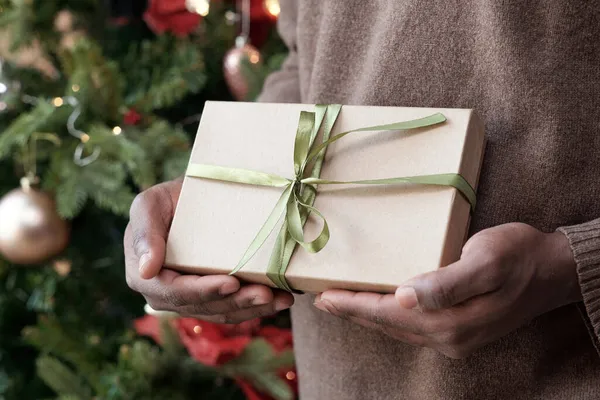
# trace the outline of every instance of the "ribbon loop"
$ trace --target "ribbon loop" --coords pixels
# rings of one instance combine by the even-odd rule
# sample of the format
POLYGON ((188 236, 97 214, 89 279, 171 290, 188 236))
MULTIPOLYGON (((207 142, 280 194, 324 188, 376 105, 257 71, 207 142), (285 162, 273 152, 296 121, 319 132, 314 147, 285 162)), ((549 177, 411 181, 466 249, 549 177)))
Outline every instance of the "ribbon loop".
POLYGON ((416 184, 453 187, 468 200, 473 210, 476 203, 475 191, 467 181, 459 174, 454 173, 353 181, 339 181, 320 179, 322 166, 328 146, 351 133, 398 130, 399 131, 423 128, 440 124, 446 121, 445 115, 439 113, 413 120, 361 128, 341 133, 331 137, 331 133, 341 110, 342 105, 317 105, 314 112, 301 112, 294 144, 294 165, 295 179, 290 179, 267 173, 245 169, 199 164, 190 164, 186 176, 252 185, 285 188, 269 216, 245 252, 237 265, 230 274, 234 274, 244 267, 262 246, 284 215, 284 217, 267 269, 267 276, 280 289, 292 291, 285 278, 285 274, 295 248, 299 245, 311 253, 317 253, 327 245, 330 237, 330 231, 325 217, 313 206, 316 196, 316 185, 331 184, 379 185, 416 184), (304 226, 311 213, 323 220, 323 227, 315 239, 309 242, 305 241, 304 226), (314 145, 319 131, 323 132, 321 144, 314 145), (311 162, 313 167, 307 175, 306 168, 311 162))

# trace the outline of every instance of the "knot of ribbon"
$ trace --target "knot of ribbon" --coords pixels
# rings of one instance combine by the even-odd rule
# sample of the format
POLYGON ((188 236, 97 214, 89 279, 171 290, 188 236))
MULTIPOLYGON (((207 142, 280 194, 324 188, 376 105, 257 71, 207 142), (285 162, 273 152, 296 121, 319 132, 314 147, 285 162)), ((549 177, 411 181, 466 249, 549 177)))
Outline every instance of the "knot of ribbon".
POLYGON ((476 203, 475 191, 469 183, 459 174, 454 173, 429 175, 409 176, 357 181, 337 181, 320 179, 321 170, 328 146, 338 140, 351 133, 366 132, 403 131, 428 127, 446 122, 444 114, 438 113, 419 119, 361 128, 337 134, 332 137, 331 133, 341 111, 342 105, 317 105, 314 112, 301 112, 294 144, 294 179, 290 179, 273 174, 251 170, 203 164, 190 164, 186 173, 189 177, 200 178, 251 185, 283 188, 282 194, 265 222, 231 273, 234 274, 244 267, 262 246, 283 216, 283 221, 267 266, 267 275, 277 288, 289 291, 293 291, 285 279, 285 274, 295 248, 299 245, 311 253, 317 253, 325 247, 330 237, 330 231, 325 217, 313 206, 317 195, 316 185, 348 184, 363 185, 394 185, 404 183, 453 187, 468 200, 473 210, 476 203), (304 238, 304 226, 311 213, 322 220, 322 229, 315 239, 308 241, 304 238), (322 131, 322 143, 316 144, 317 135, 322 131))

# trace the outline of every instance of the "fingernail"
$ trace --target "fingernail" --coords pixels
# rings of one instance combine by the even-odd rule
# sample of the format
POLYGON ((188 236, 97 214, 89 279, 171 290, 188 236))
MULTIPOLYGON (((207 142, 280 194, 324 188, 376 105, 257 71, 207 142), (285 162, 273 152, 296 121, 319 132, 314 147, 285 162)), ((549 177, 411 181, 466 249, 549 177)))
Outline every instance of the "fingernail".
POLYGON ((275 301, 275 309, 278 313, 279 312, 287 309, 291 307, 290 306, 287 302, 279 300, 281 301, 275 301))
POLYGON ((326 308, 325 304, 326 300, 322 300, 321 295, 318 295, 315 299, 314 303, 313 304, 314 307, 324 312, 329 313, 331 312, 326 308))
POLYGON ((255 306, 259 306, 264 305, 269 303, 270 302, 261 297, 257 296, 252 301, 252 305, 255 306))
POLYGON ((225 296, 230 295, 238 291, 239 289, 239 284, 235 282, 228 282, 220 288, 219 293, 220 295, 225 296))
POLYGON ((143 272, 151 258, 151 256, 149 253, 145 253, 140 257, 139 262, 139 271, 142 272, 143 272))
POLYGON ((418 307, 418 300, 416 292, 413 287, 401 287, 396 290, 395 296, 400 304, 400 306, 406 309, 414 309, 418 307))

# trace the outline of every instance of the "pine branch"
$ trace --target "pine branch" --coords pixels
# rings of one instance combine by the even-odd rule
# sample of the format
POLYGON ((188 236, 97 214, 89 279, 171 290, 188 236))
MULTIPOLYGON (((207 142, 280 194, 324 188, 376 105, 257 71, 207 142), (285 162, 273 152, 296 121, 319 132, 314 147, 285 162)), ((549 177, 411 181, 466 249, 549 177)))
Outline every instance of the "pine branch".
POLYGON ((61 217, 67 219, 72 219, 80 213, 86 202, 89 194, 80 186, 76 176, 70 176, 69 179, 64 180, 54 188, 56 195, 56 200, 58 212, 61 217))
POLYGON ((74 372, 63 363, 54 357, 46 356, 42 356, 37 360, 36 365, 38 376, 51 388, 58 394, 62 396, 71 396, 81 400, 91 399, 91 391, 79 378, 74 372))
POLYGON ((32 1, 16 0, 12 0, 10 5, 0 16, 0 27, 8 27, 10 31, 10 51, 14 51, 31 43, 34 37, 33 32, 33 27, 35 19, 35 14, 32 1))
POLYGON ((92 190, 90 196, 95 202, 98 207, 108 210, 117 215, 127 217, 132 203, 135 197, 135 193, 133 193, 129 187, 124 186, 117 190, 112 192, 108 192, 100 189, 92 190))
POLYGON ((152 160, 148 158, 144 148, 140 144, 135 141, 130 139, 127 130, 120 135, 114 135, 112 130, 105 126, 95 125, 90 128, 90 134, 91 138, 89 145, 100 149, 104 157, 113 158, 125 164, 135 184, 141 188, 146 188, 156 184, 156 176, 152 160))
POLYGON ((174 41, 171 37, 164 36, 155 41, 143 41, 139 47, 130 49, 130 56, 124 59, 121 65, 121 71, 125 74, 127 82, 135 82, 135 87, 132 87, 126 99, 126 103, 135 108, 146 113, 153 110, 171 107, 183 99, 187 94, 199 92, 205 85, 207 81, 202 53, 195 43, 188 41, 174 41))
MULTIPOLYGON (((94 360, 89 348, 81 342, 74 339, 66 332, 61 324, 58 320, 48 318, 39 322, 37 326, 25 328, 23 332, 23 337, 26 342, 34 346, 43 353, 48 354, 53 354, 71 363, 92 387, 98 387, 100 382, 100 371, 94 360)), ((83 332, 79 332, 77 337, 81 337, 83 332)))
POLYGON ((249 380, 258 389, 268 394, 272 397, 278 400, 291 400, 294 396, 292 391, 285 381, 276 374, 280 369, 293 367, 294 363, 293 355, 291 352, 275 353, 270 344, 263 339, 256 339, 250 343, 239 357, 221 367, 223 372, 227 375, 233 377, 242 377, 249 380))
POLYGON ((4 130, 0 136, 0 159, 3 159, 12 154, 17 146, 23 146, 35 132, 41 131, 51 118, 57 109, 52 105, 44 101, 40 101, 34 109, 27 113, 24 113, 20 116, 10 125, 4 130))

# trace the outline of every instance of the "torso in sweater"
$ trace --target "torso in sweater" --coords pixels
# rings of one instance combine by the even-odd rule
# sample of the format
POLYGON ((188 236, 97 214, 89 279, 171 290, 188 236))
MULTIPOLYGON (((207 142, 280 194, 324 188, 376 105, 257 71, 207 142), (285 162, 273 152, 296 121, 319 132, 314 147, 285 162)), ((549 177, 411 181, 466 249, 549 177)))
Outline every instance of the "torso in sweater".
MULTIPOLYGON (((502 223, 520 221, 546 231, 600 217, 600 1, 592 0, 369 0, 282 0, 281 31, 297 54, 287 63, 285 71, 269 80, 262 98, 266 100, 373 105, 474 108, 485 119, 488 142, 479 191, 479 204, 471 226, 473 232, 502 223)), ((450 360, 430 349, 410 347, 390 338, 314 310, 309 296, 299 297, 292 311, 302 398, 306 400, 321 399, 600 399, 600 360, 576 306, 565 307, 542 316, 464 360, 450 360)))

